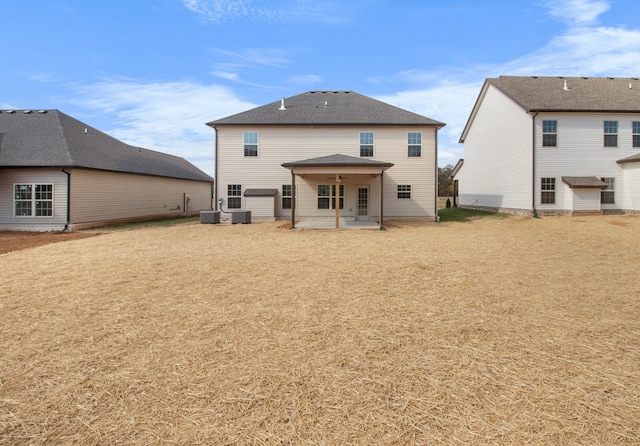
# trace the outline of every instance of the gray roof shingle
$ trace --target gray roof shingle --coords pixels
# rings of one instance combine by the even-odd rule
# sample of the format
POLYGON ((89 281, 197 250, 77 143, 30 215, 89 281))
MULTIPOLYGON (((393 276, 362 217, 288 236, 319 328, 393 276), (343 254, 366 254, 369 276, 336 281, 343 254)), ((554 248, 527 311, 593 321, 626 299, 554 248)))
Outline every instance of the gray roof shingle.
POLYGON ((0 111, 0 167, 74 167, 95 169, 212 182, 211 177, 183 158, 126 144, 57 110, 42 110, 38 111, 17 110, 13 111, 0 111))
POLYGON ((341 166, 364 167, 379 166, 388 168, 393 166, 393 163, 388 162, 384 162, 338 154, 326 156, 291 162, 287 162, 282 164, 283 167, 320 167, 324 166, 331 167, 341 166))
POLYGON ((311 91, 281 100, 237 114, 209 122, 207 125, 214 127, 218 125, 407 125, 436 126, 441 127, 445 124, 412 112, 391 105, 351 91, 311 91), (283 102, 285 109, 281 110, 283 102))
POLYGON ((562 181, 567 184, 571 188, 606 188, 606 184, 598 178, 594 176, 585 176, 581 177, 571 176, 562 176, 562 181))
POLYGON ((566 77, 548 77, 502 76, 498 78, 489 78, 485 81, 502 91, 526 110, 532 112, 540 111, 623 112, 640 112, 640 80, 636 78, 566 77))

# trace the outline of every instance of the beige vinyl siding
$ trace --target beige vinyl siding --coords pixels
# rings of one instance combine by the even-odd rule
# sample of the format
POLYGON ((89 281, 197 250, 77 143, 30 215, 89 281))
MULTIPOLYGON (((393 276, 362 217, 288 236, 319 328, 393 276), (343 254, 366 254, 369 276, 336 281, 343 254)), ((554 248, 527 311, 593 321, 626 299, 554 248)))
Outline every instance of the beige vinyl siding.
MULTIPOLYGON (((227 184, 242 184, 243 191, 249 188, 277 188, 280 196, 282 184, 292 184, 291 172, 280 165, 284 163, 336 154, 360 157, 360 132, 370 131, 376 134, 374 157, 367 158, 396 164, 385 172, 385 216, 410 217, 434 216, 435 204, 435 128, 426 126, 410 127, 312 126, 220 126, 216 126, 218 146, 218 195, 226 200, 227 184), (257 157, 243 157, 243 131, 258 131, 260 144, 257 157), (407 158, 407 132, 422 132, 422 158, 407 158), (397 203, 395 197, 396 184, 413 184, 416 191, 411 203, 397 203)), ((297 195, 297 214, 301 216, 322 216, 334 212, 316 209, 317 184, 332 184, 336 181, 329 178, 331 174, 319 176, 296 177, 297 195)), ((371 184, 369 200, 378 200, 378 177, 345 174, 345 200, 351 204, 345 203, 345 214, 355 215, 355 184, 371 184)), ((291 210, 281 208, 281 200, 276 201, 276 217, 289 219, 291 210)), ((378 204, 371 207, 371 216, 378 215, 378 204)), ((247 201, 243 199, 243 209, 247 201)))
POLYGON ((191 197, 190 208, 192 213, 211 208, 211 187, 210 183, 160 177, 79 169, 74 169, 72 173, 71 220, 73 224, 79 224, 170 215, 185 215, 184 193, 191 197))
POLYGON ((244 198, 247 209, 251 210, 251 220, 274 220, 275 216, 275 197, 271 196, 250 196, 244 198))
MULTIPOLYGON (((538 185, 540 177, 556 177, 557 186, 563 176, 594 176, 598 178, 606 177, 615 179, 615 204, 602 204, 602 210, 622 209, 625 205, 625 193, 623 168, 615 161, 637 153, 640 150, 632 148, 632 137, 631 122, 639 119, 630 115, 586 113, 540 113, 536 118, 536 180, 538 185), (557 120, 558 147, 542 147, 542 120, 557 120), (603 147, 603 124, 605 120, 619 121, 618 147, 603 147)), ((557 187, 556 205, 540 205, 540 190, 536 189, 536 205, 539 210, 571 209, 571 203, 575 203, 573 196, 575 189, 557 187)), ((596 209, 600 209, 599 200, 596 209)))
POLYGON ((459 181, 459 202, 461 206, 479 206, 483 207, 531 210, 532 184, 532 130, 531 117, 518 105, 490 84, 482 100, 464 141, 464 164, 457 177, 459 181))
POLYGON ((67 204, 67 175, 59 169, 48 168, 38 169, 0 169, 0 225, 0 229, 39 231, 59 231, 65 229, 67 214, 66 208, 67 204), (53 217, 14 217, 14 184, 53 184, 54 197, 53 202, 53 217))
POLYGON ((625 210, 636 211, 640 211, 640 162, 633 162, 622 164, 624 173, 623 176, 624 179, 621 185, 616 184, 616 200, 618 203, 618 193, 623 192, 623 200, 620 202, 625 210))

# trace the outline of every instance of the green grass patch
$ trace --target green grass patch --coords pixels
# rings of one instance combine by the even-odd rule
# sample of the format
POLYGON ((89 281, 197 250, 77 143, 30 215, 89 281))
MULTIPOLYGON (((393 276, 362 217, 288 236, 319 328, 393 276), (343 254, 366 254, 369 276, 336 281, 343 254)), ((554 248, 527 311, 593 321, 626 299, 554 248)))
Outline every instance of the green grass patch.
POLYGON ((149 220, 117 224, 113 224, 91 228, 87 231, 109 231, 130 230, 157 227, 165 227, 199 222, 199 216, 184 217, 172 217, 149 220))
POLYGON ((509 214, 495 212, 485 211, 455 207, 440 209, 438 213, 441 222, 465 222, 480 218, 494 218, 501 219, 508 218, 509 214))

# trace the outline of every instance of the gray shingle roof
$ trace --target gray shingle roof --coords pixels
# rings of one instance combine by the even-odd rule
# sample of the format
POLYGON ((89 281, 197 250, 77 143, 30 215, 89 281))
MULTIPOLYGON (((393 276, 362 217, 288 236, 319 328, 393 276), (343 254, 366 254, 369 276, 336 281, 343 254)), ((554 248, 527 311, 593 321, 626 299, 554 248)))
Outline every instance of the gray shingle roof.
POLYGON ((213 182, 211 177, 183 158, 126 144, 57 110, 43 110, 37 111, 18 110, 14 111, 0 111, 0 167, 74 167, 142 174, 201 181, 213 182))
POLYGON ((632 162, 640 162, 640 153, 638 153, 622 159, 618 160, 617 163, 622 164, 632 162))
POLYGON ((526 110, 531 112, 540 111, 576 111, 615 112, 640 112, 640 80, 636 78, 561 77, 538 77, 502 76, 498 78, 488 78, 486 82, 494 86, 505 93, 526 110))
POLYGON ((394 163, 384 162, 338 154, 333 155, 325 156, 298 161, 283 163, 283 167, 320 167, 324 166, 331 167, 341 166, 364 167, 378 166, 383 167, 392 167, 394 163))
POLYGON ((409 111, 402 109, 354 92, 346 91, 310 91, 244 112, 206 123, 213 128, 217 125, 403 125, 444 126, 445 124, 409 111), (283 101, 285 109, 281 110, 283 101))
POLYGON ((582 177, 570 176, 563 176, 562 181, 567 184, 571 188, 606 188, 606 184, 598 178, 594 176, 586 176, 582 177))
POLYGON ((244 196, 247 197, 272 197, 276 195, 277 193, 277 189, 273 188, 255 188, 251 189, 246 189, 244 192, 244 196))

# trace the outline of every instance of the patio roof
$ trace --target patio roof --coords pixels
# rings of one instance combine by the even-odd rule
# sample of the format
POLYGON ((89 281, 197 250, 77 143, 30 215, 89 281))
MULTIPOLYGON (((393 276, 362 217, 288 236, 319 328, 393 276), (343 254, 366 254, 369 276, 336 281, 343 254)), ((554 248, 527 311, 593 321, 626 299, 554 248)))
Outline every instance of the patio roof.
POLYGON ((365 158, 355 157, 339 154, 325 156, 292 162, 282 163, 282 166, 291 170, 295 167, 377 167, 379 172, 380 167, 381 169, 386 170, 395 164, 388 162, 377 161, 365 158))

